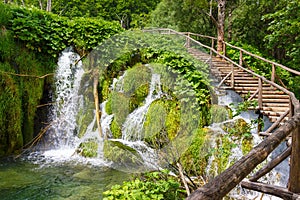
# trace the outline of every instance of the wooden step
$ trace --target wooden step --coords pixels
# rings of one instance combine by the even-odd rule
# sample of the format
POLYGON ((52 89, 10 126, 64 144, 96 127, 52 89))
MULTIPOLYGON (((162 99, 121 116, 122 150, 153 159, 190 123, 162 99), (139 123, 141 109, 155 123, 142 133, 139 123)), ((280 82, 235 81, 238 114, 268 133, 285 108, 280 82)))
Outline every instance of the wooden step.
MULTIPOLYGON (((237 91, 243 92, 244 94, 244 92, 253 91, 257 91, 257 87, 249 87, 245 86, 241 87, 238 86, 233 88, 237 91)), ((269 87, 263 87, 263 91, 271 90, 275 90, 273 88, 269 87)))
POLYGON ((288 103, 291 101, 288 99, 263 99, 263 103, 288 103))
POLYGON ((288 111, 289 107, 263 107, 262 110, 267 111, 279 112, 283 112, 284 113, 287 109, 288 111))
POLYGON ((270 102, 266 103, 268 102, 263 102, 263 107, 274 107, 272 108, 280 107, 289 108, 289 103, 285 102, 278 102, 274 103, 270 102))

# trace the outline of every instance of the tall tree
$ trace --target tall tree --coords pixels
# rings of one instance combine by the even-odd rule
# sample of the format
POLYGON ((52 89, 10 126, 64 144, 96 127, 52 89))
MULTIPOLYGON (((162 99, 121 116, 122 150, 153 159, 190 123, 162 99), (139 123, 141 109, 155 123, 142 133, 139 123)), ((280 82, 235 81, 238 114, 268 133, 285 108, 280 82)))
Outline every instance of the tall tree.
POLYGON ((51 0, 47 0, 47 4, 46 11, 51 12, 52 6, 52 1, 51 0))

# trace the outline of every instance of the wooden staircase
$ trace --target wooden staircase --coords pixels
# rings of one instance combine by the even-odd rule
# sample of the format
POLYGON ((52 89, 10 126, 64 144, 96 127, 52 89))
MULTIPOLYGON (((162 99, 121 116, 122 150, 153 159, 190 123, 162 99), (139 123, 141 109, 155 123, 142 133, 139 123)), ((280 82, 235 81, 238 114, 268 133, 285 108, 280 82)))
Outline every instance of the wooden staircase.
POLYGON ((221 54, 215 49, 217 38, 189 32, 178 32, 171 29, 157 28, 159 29, 146 29, 142 31, 146 32, 173 35, 175 35, 185 40, 184 46, 187 48, 191 55, 204 62, 210 64, 210 69, 212 74, 219 79, 220 83, 218 86, 221 92, 225 89, 231 89, 235 91, 247 100, 257 99, 258 103, 258 109, 264 114, 269 117, 270 121, 274 122, 264 133, 260 132, 260 135, 266 136, 263 141, 247 154, 234 163, 234 164, 212 180, 192 193, 196 194, 198 190, 202 194, 206 193, 210 196, 217 196, 221 192, 226 193, 240 183, 242 187, 256 191, 273 195, 285 199, 300 199, 300 115, 300 104, 294 93, 275 83, 276 75, 276 69, 279 68, 295 75, 300 76, 300 72, 289 68, 280 64, 269 60, 223 41, 223 49, 221 54), (290 160, 289 167, 290 171, 288 187, 282 187, 264 183, 257 181, 263 176, 288 157, 290 155, 290 160), (270 74, 271 80, 259 75, 248 69, 243 67, 244 60, 243 55, 252 57, 272 66, 270 74), (287 143, 288 147, 279 155, 270 161, 253 175, 249 174, 272 153, 278 145, 287 140, 292 141, 287 143), (227 48, 236 50, 240 52, 238 64, 225 56, 227 48), (249 175, 251 177, 247 180, 242 180, 249 175), (196 40, 200 37, 203 43, 196 40), (202 52, 207 50, 209 54, 202 52), (219 55, 215 58, 213 55, 219 55), (196 50, 195 48, 203 50, 196 50))
MULTIPOLYGON (((246 100, 249 98, 258 100, 259 90, 258 92, 259 84, 259 78, 255 77, 251 74, 244 70, 235 66, 227 61, 217 57, 212 57, 212 60, 210 61, 211 56, 196 49, 190 48, 188 50, 191 55, 198 59, 211 65, 210 70, 212 74, 221 82, 223 79, 223 83, 219 88, 231 89, 233 90, 246 100), (233 86, 231 81, 232 76, 229 74, 234 70, 234 76, 233 86)), ((290 99, 289 95, 281 91, 267 83, 262 83, 262 106, 260 109, 261 112, 269 118, 271 122, 276 122, 285 112, 289 110, 290 103, 290 99)), ((288 119, 286 116, 282 122, 288 119)))

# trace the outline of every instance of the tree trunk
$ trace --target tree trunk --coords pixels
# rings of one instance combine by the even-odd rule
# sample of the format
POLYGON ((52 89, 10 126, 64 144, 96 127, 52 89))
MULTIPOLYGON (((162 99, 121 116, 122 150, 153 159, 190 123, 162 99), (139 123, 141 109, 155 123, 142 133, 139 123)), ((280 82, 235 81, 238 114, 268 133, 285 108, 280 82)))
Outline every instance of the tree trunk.
POLYGON ((52 1, 51 0, 47 0, 47 6, 46 10, 47 12, 51 12, 52 6, 52 1))
POLYGON ((224 34, 225 16, 225 8, 226 0, 218 0, 218 16, 217 33, 218 36, 217 41, 217 52, 219 53, 223 52, 223 48, 224 34))
POLYGON ((93 90, 94 98, 96 119, 97 126, 100 138, 104 137, 103 136, 101 124, 100 118, 101 120, 101 113, 99 105, 98 90, 99 77, 99 73, 96 69, 93 74, 94 81, 93 84, 93 90))
POLYGON ((208 183, 203 186, 192 193, 187 199, 190 200, 220 200, 229 192, 239 183, 259 164, 264 161, 271 152, 293 131, 300 126, 300 113, 289 120, 263 141, 249 152, 248 154, 244 156, 230 167, 223 172, 208 183))
POLYGON ((43 7, 42 0, 39 0, 39 5, 41 10, 43 10, 43 7))

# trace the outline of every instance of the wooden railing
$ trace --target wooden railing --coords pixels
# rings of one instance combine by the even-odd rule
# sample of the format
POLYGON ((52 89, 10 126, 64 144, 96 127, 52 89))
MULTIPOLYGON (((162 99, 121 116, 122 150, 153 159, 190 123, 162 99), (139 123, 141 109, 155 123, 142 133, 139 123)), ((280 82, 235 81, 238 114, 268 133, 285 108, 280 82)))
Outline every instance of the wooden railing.
MULTIPOLYGON (((279 157, 273 160, 264 168, 249 179, 251 182, 243 181, 242 185, 247 188, 281 197, 285 199, 289 199, 300 198, 300 105, 298 100, 292 92, 285 88, 275 83, 276 67, 283 69, 296 75, 300 75, 300 72, 289 68, 285 66, 251 53, 239 47, 234 46, 226 42, 223 42, 223 53, 216 52, 215 45, 216 38, 209 36, 187 32, 178 32, 171 29, 149 29, 144 32, 154 32, 162 34, 174 34, 182 37, 186 40, 185 45, 188 48, 202 47, 208 51, 211 57, 209 57, 211 62, 214 55, 215 55, 225 60, 234 66, 239 68, 258 78, 258 90, 249 98, 252 98, 257 95, 259 108, 262 107, 263 98, 262 94, 263 90, 262 84, 267 83, 288 95, 290 98, 289 109, 279 117, 279 119, 265 132, 268 137, 260 144, 255 147, 251 152, 240 159, 234 165, 223 172, 209 183, 198 189, 193 193, 189 199, 200 199, 199 197, 206 199, 214 195, 215 199, 221 198, 225 195, 239 183, 259 164, 264 161, 271 152, 283 141, 288 137, 292 136, 292 146, 287 148, 279 157), (254 182, 272 169, 282 161, 291 153, 290 172, 288 190, 280 187, 270 186, 254 182), (243 55, 245 54, 272 65, 271 81, 249 69, 243 67, 243 55), (234 62, 230 58, 226 57, 226 46, 236 49, 240 52, 239 63, 234 62), (193 38, 194 37, 198 37, 210 41, 210 45, 204 44, 193 38), (289 118, 283 125, 279 126, 282 121, 288 114, 289 118), (225 186, 219 183, 227 184, 229 186, 225 186), (260 153, 253 152, 255 149, 260 153)), ((232 69, 225 78, 231 77, 231 86, 234 85, 235 72, 232 66, 232 69)))

